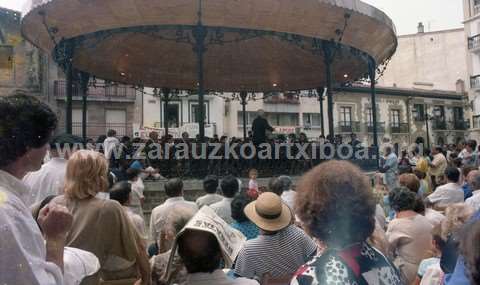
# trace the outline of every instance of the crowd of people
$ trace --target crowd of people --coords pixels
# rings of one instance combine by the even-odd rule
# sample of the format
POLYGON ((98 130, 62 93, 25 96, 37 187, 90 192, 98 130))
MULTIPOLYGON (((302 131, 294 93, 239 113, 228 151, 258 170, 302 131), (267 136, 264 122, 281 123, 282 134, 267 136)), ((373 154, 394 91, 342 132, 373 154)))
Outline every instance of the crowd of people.
POLYGON ((141 165, 155 169, 159 177, 172 178, 178 177, 186 179, 202 179, 208 175, 225 176, 229 174, 242 177, 247 176, 250 169, 255 168, 261 170, 261 175, 267 177, 283 175, 299 176, 327 159, 339 158, 339 154, 334 147, 342 144, 351 145, 354 151, 351 153, 344 149, 341 158, 350 160, 362 168, 370 166, 376 167, 376 163, 372 157, 375 153, 373 147, 365 148, 354 134, 350 134, 347 142, 339 134, 333 139, 322 136, 310 140, 305 133, 271 136, 267 137, 264 135, 259 138, 251 130, 245 140, 240 138, 214 135, 203 142, 197 137, 192 137, 186 132, 182 133, 180 138, 175 138, 171 135, 161 136, 155 131, 151 131, 146 138, 123 136, 118 138, 115 130, 109 130, 106 135, 99 136, 96 141, 87 138, 87 145, 92 149, 103 152, 110 161, 116 166, 128 157, 130 161, 138 160, 141 165), (355 157, 355 151, 364 150, 363 156, 355 157), (262 150, 269 153, 268 158, 261 157, 262 150), (268 151, 264 144, 271 146, 268 151), (332 148, 322 146, 332 144, 332 148))
POLYGON ((84 143, 80 138, 69 135, 53 135, 57 125, 56 115, 47 106, 26 94, 18 93, 0 100, 0 274, 0 284, 190 284, 227 285, 282 284, 303 285, 326 284, 422 284, 480 284, 480 174, 477 144, 473 140, 447 148, 437 146, 424 153, 415 148, 402 154, 400 160, 390 145, 384 146, 379 172, 370 176, 349 161, 332 160, 321 163, 302 175, 297 182, 289 176, 282 175, 271 178, 267 186, 258 182, 259 171, 250 167, 248 174, 250 181, 246 185, 235 175, 218 176, 210 174, 203 177, 204 195, 190 202, 185 197, 182 177, 170 177, 164 184, 165 201, 153 208, 147 227, 143 209, 145 201, 143 180, 149 177, 160 178, 162 172, 145 161, 111 158, 112 150, 119 145, 128 145, 128 141, 116 139, 114 132, 109 132, 101 151, 81 149, 63 155, 62 149, 84 143), (205 208, 212 212, 214 223, 207 231, 188 224, 200 217, 205 208), (241 236, 241 242, 228 246, 234 236, 241 236), (211 229, 220 229, 221 235, 211 229))

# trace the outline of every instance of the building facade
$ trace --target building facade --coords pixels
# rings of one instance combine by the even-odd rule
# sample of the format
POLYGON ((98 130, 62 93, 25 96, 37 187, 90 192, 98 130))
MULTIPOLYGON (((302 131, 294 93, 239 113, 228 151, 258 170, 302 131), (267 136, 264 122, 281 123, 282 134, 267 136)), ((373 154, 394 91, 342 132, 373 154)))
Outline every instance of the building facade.
MULTIPOLYGON (((431 91, 412 89, 388 88, 377 88, 377 128, 379 140, 387 139, 401 147, 405 147, 421 138, 425 142, 429 141, 433 144, 456 143, 460 140, 464 140, 468 135, 469 122, 464 113, 465 107, 468 103, 466 94, 446 91, 431 91), (429 135, 427 140, 427 125, 429 135)), ((317 139, 321 132, 320 104, 317 98, 299 97, 294 96, 290 102, 273 102, 269 100, 263 100, 251 101, 247 106, 247 129, 250 130, 252 122, 258 109, 263 109, 270 124, 276 128, 276 132, 285 134, 305 132, 310 139, 317 139)), ((334 93, 334 121, 335 133, 343 136, 348 142, 352 132, 367 146, 373 144, 373 129, 370 91, 369 87, 358 86, 337 88, 334 93)), ((226 135, 240 137, 243 133, 243 119, 240 104, 236 101, 231 101, 226 104, 227 123, 225 129, 226 135)), ((324 131, 328 134, 328 122, 326 104, 324 104, 324 131)))
MULTIPOLYGON (((139 117, 135 115, 139 111, 136 104, 138 91, 134 88, 126 85, 106 83, 100 80, 97 84, 90 83, 87 93, 87 130, 87 137, 95 140, 99 137, 106 134, 108 130, 112 129, 116 131, 118 136, 133 136, 134 126, 139 117)), ((50 82, 53 92, 52 104, 56 105, 57 117, 59 121, 59 131, 65 130, 66 86, 66 81, 63 79, 57 79, 50 82)), ((82 136, 82 97, 78 85, 74 85, 72 101, 72 134, 82 136)))
MULTIPOLYGON (((197 115, 199 110, 198 96, 195 94, 191 94, 184 92, 173 96, 166 107, 165 101, 159 96, 154 96, 154 89, 150 88, 145 88, 144 92, 141 96, 141 111, 143 115, 143 120, 138 128, 146 127, 156 129, 162 134, 165 123, 165 112, 167 112, 167 117, 169 129, 169 133, 175 137, 179 137, 183 131, 187 131, 190 136, 195 136, 199 132, 194 128, 198 121, 197 115)), ((225 111, 225 100, 221 97, 213 95, 206 95, 204 99, 204 110, 206 129, 206 136, 212 137, 215 134, 221 134, 225 133, 224 125, 225 111)))
POLYGON ((471 136, 476 139, 480 139, 480 0, 464 0, 464 19, 465 37, 467 42, 464 47, 467 52, 467 64, 469 79, 469 89, 468 91, 472 117, 472 129, 471 136))
MULTIPOLYGON (((468 73, 466 61, 467 56, 465 32, 463 28, 430 32, 425 32, 422 23, 418 23, 418 33, 414 34, 399 36, 397 49, 381 78, 379 79, 378 84, 385 87, 412 88, 428 90, 441 90, 456 91, 459 82, 468 82, 468 73)), ((464 90, 457 91, 463 92, 464 90)))
POLYGON ((45 57, 39 51, 26 41, 22 37, 20 33, 21 13, 7 9, 0 8, 0 96, 5 96, 17 89, 22 89, 38 96, 42 95, 46 87, 44 78, 45 70, 45 57))
MULTIPOLYGON (((21 14, 18 12, 0 8, 0 96, 6 96, 16 89, 24 90, 51 106, 56 111, 59 122, 58 133, 63 132, 65 128, 65 113, 66 91, 65 76, 63 72, 50 56, 37 49, 22 38, 20 30, 21 24, 21 14)), ((137 99, 137 91, 133 87, 116 84, 107 84, 99 79, 97 83, 91 81, 87 94, 87 137, 95 139, 106 133, 108 129, 115 129, 119 135, 133 136, 133 126, 141 120, 137 99)), ((73 99, 73 112, 72 116, 73 124, 73 134, 82 136, 82 99, 78 86, 75 85, 73 99)))

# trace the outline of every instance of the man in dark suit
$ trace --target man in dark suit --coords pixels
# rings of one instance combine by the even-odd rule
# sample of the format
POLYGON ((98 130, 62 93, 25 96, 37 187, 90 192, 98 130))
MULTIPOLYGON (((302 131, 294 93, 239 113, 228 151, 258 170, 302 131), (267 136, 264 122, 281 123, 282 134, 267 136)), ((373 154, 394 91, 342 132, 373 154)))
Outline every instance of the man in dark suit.
POLYGON ((274 132, 274 128, 269 125, 268 121, 264 118, 265 116, 264 111, 260 109, 260 110, 257 111, 257 116, 254 120, 252 124, 253 138, 253 144, 258 145, 266 142, 267 138, 266 131, 274 132))

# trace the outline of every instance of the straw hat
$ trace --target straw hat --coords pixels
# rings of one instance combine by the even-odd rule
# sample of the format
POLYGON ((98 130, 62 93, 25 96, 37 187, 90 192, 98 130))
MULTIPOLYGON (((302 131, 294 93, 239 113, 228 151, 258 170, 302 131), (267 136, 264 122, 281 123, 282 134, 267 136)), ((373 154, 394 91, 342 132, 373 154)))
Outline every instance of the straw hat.
POLYGON ((279 231, 290 225, 292 220, 292 214, 290 209, 287 205, 283 203, 280 197, 274 193, 267 192, 260 195, 257 200, 250 203, 245 207, 244 212, 247 217, 262 230, 273 232, 279 231))

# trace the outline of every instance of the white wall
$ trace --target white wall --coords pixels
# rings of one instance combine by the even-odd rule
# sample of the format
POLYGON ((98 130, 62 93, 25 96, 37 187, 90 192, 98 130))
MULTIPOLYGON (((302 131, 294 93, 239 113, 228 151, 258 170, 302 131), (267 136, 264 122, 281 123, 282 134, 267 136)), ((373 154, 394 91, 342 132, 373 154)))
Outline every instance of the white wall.
POLYGON ((379 83, 379 85, 390 87, 431 89, 456 91, 456 83, 459 78, 467 83, 468 73, 466 61, 467 56, 466 51, 467 42, 463 28, 436 32, 420 33, 411 35, 401 36, 398 39, 398 48, 379 83))

